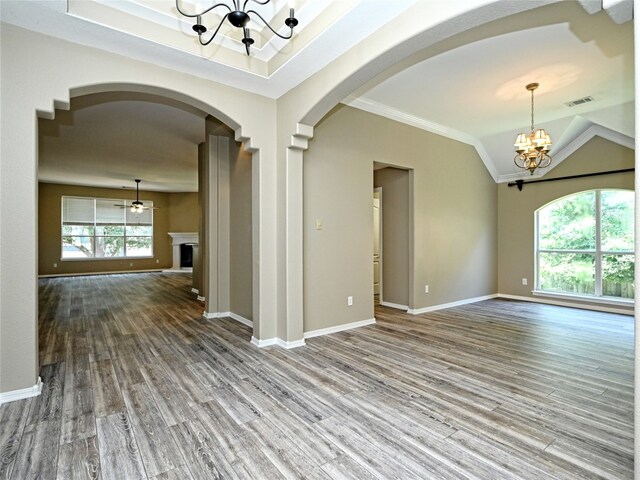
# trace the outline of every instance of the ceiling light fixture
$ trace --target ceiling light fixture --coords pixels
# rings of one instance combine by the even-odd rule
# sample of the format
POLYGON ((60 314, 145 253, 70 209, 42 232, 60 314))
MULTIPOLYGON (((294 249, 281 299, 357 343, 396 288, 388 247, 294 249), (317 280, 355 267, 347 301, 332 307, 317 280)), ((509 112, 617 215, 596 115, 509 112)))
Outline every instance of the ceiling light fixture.
POLYGON ((534 130, 534 92, 539 86, 538 82, 526 85, 526 89, 531 92, 531 131, 529 135, 522 133, 518 134, 514 145, 517 153, 514 158, 514 162, 517 167, 527 170, 533 175, 534 171, 539 168, 545 168, 549 166, 552 160, 548 152, 552 144, 551 138, 544 129, 534 130))
POLYGON ((275 35, 283 39, 287 40, 292 38, 294 27, 298 25, 298 21, 294 15, 294 8, 289 8, 289 17, 285 19, 285 25, 291 29, 289 35, 283 35, 277 32, 259 13, 252 9, 246 10, 247 4, 253 2, 262 5, 269 4, 271 0, 238 0, 231 0, 231 6, 226 3, 217 3, 203 10, 199 13, 189 14, 181 10, 179 4, 179 0, 176 0, 176 8, 181 15, 191 18, 196 18, 196 23, 192 28, 197 33, 200 44, 204 46, 208 45, 216 36, 225 20, 228 19, 231 24, 237 28, 242 28, 243 32, 242 42, 245 46, 247 55, 250 55, 250 47, 254 42, 250 34, 250 30, 247 25, 251 19, 249 14, 253 14, 259 18, 275 35), (211 37, 207 40, 203 40, 203 34, 207 32, 207 28, 202 23, 202 16, 214 10, 219 7, 227 8, 228 12, 222 17, 211 37))

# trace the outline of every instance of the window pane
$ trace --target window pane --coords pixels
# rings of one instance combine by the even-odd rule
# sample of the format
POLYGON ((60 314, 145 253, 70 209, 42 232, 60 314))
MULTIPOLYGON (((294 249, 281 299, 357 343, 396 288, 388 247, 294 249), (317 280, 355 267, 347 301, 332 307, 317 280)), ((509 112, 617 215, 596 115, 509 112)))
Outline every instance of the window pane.
POLYGON ((124 224, 125 213, 124 202, 120 200, 115 200, 104 199, 100 200, 96 200, 96 223, 101 224, 110 224, 114 223, 119 224, 124 224))
POLYGON ((105 237, 96 237, 96 257, 120 257, 124 256, 124 237, 120 236, 107 236, 105 237))
POLYGON ((124 225, 103 225, 96 227, 96 235, 107 236, 124 236, 124 225))
POLYGON ((62 217, 63 223, 85 223, 94 224, 94 208, 95 202, 93 198, 88 198, 62 197, 62 202, 63 206, 62 217))
POLYGON ((137 236, 135 235, 151 236, 153 233, 153 227, 151 226, 135 226, 127 225, 126 231, 128 236, 137 236))
POLYGON ((83 236, 64 236, 62 239, 63 244, 62 258, 82 258, 93 257, 93 244, 92 237, 83 236))
POLYGON ((539 249, 588 250, 595 250, 596 245, 595 218, 595 192, 591 191, 573 195, 557 201, 540 210, 538 219, 539 249))
MULTIPOLYGON (((126 213, 126 223, 133 225, 152 225, 152 214, 153 210, 150 208, 146 208, 141 212, 132 212, 129 208, 125 209, 126 213)), ((144 207, 153 207, 153 202, 142 200, 144 207)))
POLYGON ((607 296, 634 299, 634 255, 602 255, 602 295, 607 296))
POLYGON ((601 192, 601 247, 603 251, 633 251, 634 247, 634 195, 633 191, 613 190, 601 192))
POLYGON ((80 226, 64 225, 62 228, 62 233, 66 236, 89 236, 93 235, 94 231, 94 226, 80 226))
POLYGON ((152 256, 152 237, 127 237, 127 256, 152 256))
POLYGON ((539 288, 542 290, 569 293, 595 295, 595 256, 591 254, 581 254, 559 253, 540 253, 539 262, 539 288))

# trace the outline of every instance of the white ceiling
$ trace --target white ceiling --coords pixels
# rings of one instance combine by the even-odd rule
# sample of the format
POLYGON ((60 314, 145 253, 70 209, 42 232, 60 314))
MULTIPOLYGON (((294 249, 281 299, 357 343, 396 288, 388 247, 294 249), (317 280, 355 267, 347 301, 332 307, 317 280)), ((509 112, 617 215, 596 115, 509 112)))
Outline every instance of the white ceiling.
MULTIPOLYGON (((615 23, 607 13, 622 21, 630 18, 629 0, 610 0, 608 12, 600 11, 601 1, 562 2, 485 25, 426 51, 419 62, 399 67, 373 80, 345 99, 345 103, 474 145, 495 181, 506 181, 523 174, 513 164, 512 144, 518 131, 529 131, 530 97, 524 86, 533 81, 541 83, 536 95, 536 126, 544 127, 552 135, 554 166, 595 133, 632 148, 634 135, 633 22, 615 23), (589 95, 596 101, 570 108, 564 103, 589 95), (596 13, 588 14, 582 6, 596 13)), ((295 0, 300 25, 292 42, 282 42, 256 29, 257 47, 252 57, 247 57, 233 32, 225 31, 220 44, 200 48, 188 22, 176 14, 174 0, 70 0, 69 6, 62 0, 1 0, 0 11, 2 21, 171 68, 275 98, 282 95, 403 12, 419 0, 295 0)), ((170 151, 171 158, 190 158, 202 132, 202 114, 176 105, 154 105, 146 99, 142 107, 132 98, 108 105, 100 99, 88 100, 81 108, 72 104, 73 128, 63 122, 58 125, 59 137, 42 137, 45 147, 56 153, 52 165, 41 165, 41 174, 64 179, 74 174, 81 183, 83 169, 64 167, 64 159, 74 147, 81 153, 90 147, 86 139, 105 148, 87 157, 85 176, 89 175, 90 162, 95 162, 121 186, 126 178, 137 175, 123 165, 139 168, 154 160, 158 177, 156 189, 164 189, 160 166, 166 165, 167 144, 186 146, 184 152, 170 151), (134 146, 129 154, 112 148, 123 118, 138 122, 145 135, 165 134, 173 141, 134 146), (184 127, 190 125, 198 132, 185 132, 184 127), (181 110, 181 114, 170 113, 169 108, 181 110)), ((257 5, 256 9, 279 25, 287 14, 287 1, 276 0, 266 9, 257 5)), ((171 173, 165 177, 177 179, 175 190, 195 188, 195 182, 171 173)), ((179 0, 192 9, 194 0, 179 0)))

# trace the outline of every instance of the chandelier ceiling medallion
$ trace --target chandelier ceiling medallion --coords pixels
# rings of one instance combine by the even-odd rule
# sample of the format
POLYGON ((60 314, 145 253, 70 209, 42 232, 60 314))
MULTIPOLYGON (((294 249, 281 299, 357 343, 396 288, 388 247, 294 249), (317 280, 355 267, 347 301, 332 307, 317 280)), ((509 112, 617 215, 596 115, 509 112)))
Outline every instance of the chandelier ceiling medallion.
POLYGON ((535 130, 534 125, 534 91, 539 87, 539 83, 531 83, 526 85, 526 89, 531 92, 531 130, 529 134, 521 133, 518 134, 514 145, 516 148, 516 155, 514 158, 514 162, 517 167, 527 170, 533 175, 534 171, 539 168, 545 168, 549 166, 552 160, 548 152, 552 144, 551 138, 544 129, 535 130))
POLYGON ((227 18, 234 27, 243 29, 243 37, 241 41, 245 46, 247 55, 250 55, 250 46, 255 42, 251 37, 250 30, 247 26, 251 19, 250 14, 257 17, 277 36, 285 40, 292 39, 294 27, 298 26, 298 21, 294 15, 294 8, 289 8, 289 17, 285 19, 285 25, 291 29, 288 35, 283 35, 277 32, 259 13, 252 9, 246 10, 248 2, 253 2, 260 5, 267 5, 272 0, 230 0, 212 5, 198 13, 190 14, 182 11, 179 5, 179 0, 176 0, 176 8, 181 15, 191 18, 196 18, 196 23, 192 28, 197 33, 200 44, 204 46, 208 45, 216 36, 224 22, 227 18), (202 17, 206 14, 213 11, 219 7, 228 10, 219 22, 212 35, 205 41, 202 36, 207 32, 207 28, 202 24, 202 17))

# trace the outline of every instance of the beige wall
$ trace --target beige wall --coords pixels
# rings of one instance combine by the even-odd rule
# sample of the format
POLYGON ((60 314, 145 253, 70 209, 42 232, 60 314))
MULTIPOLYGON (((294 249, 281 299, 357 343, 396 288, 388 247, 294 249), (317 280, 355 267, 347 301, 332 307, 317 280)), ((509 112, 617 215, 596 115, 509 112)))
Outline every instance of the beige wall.
POLYGON ((410 226, 410 176, 409 171, 390 167, 374 171, 374 187, 382 187, 382 284, 381 301, 408 306, 410 294, 410 226))
POLYGON ((373 224, 372 213, 373 161, 412 169, 413 183, 410 194, 414 231, 409 240, 415 246, 413 263, 409 267, 410 284, 409 307, 417 309, 495 293, 497 286, 497 188, 473 147, 349 107, 339 107, 330 113, 316 128, 304 161, 304 308, 305 332, 373 318, 373 224), (347 296, 354 296, 354 306, 347 306, 347 296), (322 220, 322 230, 315 230, 316 219, 322 220), (430 285, 430 294, 423 293, 425 284, 430 285))
MULTIPOLYGON (((533 298, 534 278, 534 214, 537 209, 558 198, 581 191, 604 188, 634 189, 634 172, 627 173, 525 185, 522 191, 502 183, 498 188, 498 216, 499 220, 498 239, 498 270, 499 274, 498 289, 499 293, 533 298), (528 278, 528 286, 522 286, 522 278, 528 278)), ((603 171, 630 168, 634 168, 634 151, 599 137, 594 137, 545 176, 545 179, 603 171)))
POLYGON ((201 148, 203 155, 200 166, 201 174, 211 179, 208 185, 202 184, 200 201, 203 206, 203 224, 209 224, 208 232, 204 236, 208 246, 203 255, 210 255, 208 279, 204 283, 209 285, 207 296, 215 296, 215 299, 207 298, 206 310, 208 314, 231 312, 253 321, 253 293, 252 192, 252 158, 241 143, 235 141, 233 131, 214 118, 208 117, 206 121, 207 141, 201 148))
POLYGON ((252 160, 250 155, 243 150, 241 143, 231 142, 232 153, 231 151, 229 174, 230 190, 230 286, 230 307, 232 312, 249 320, 253 320, 253 290, 252 231, 252 160))
POLYGON ((135 191, 40 183, 38 201, 38 270, 40 275, 47 275, 155 269, 170 268, 172 264, 172 254, 171 239, 167 233, 173 231, 197 231, 197 193, 167 193, 140 191, 140 199, 153 201, 158 209, 154 210, 154 258, 136 259, 109 259, 89 261, 61 260, 61 196, 66 195, 116 199, 127 198, 135 199, 135 191), (195 197, 195 208, 191 208, 195 197), (186 228, 179 230, 174 227, 186 228))
POLYGON ((178 192, 176 193, 168 193, 169 225, 169 232, 199 232, 198 219, 198 214, 199 210, 198 201, 198 192, 178 192))

